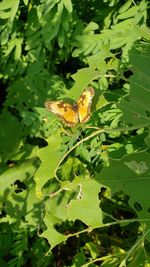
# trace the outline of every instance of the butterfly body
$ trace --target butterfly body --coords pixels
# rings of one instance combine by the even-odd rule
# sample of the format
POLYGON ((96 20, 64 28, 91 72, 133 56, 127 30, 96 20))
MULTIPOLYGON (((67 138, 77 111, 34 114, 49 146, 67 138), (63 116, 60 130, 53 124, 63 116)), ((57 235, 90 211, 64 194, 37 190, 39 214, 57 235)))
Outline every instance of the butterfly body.
POLYGON ((85 89, 76 103, 72 105, 68 103, 63 102, 62 100, 54 101, 46 101, 45 104, 46 109, 53 113, 62 119, 62 120, 66 125, 71 127, 76 125, 78 123, 84 123, 88 121, 90 117, 91 107, 92 99, 94 96, 94 90, 92 87, 88 87, 90 88, 85 89))

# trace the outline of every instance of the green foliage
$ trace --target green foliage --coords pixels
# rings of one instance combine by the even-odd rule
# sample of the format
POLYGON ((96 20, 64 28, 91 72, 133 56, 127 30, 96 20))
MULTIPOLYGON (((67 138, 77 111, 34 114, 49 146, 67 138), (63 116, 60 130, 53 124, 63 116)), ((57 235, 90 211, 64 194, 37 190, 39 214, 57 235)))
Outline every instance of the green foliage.
POLYGON ((145 61, 145 57, 149 53, 150 49, 149 45, 145 45, 143 48, 142 44, 139 48, 135 46, 132 51, 131 49, 130 63, 132 66, 131 70, 132 70, 134 74, 130 79, 130 96, 123 101, 121 103, 121 109, 123 109, 123 116, 127 123, 131 123, 136 125, 141 124, 145 125, 149 124, 150 119, 149 116, 150 111, 149 102, 150 93, 149 84, 150 81, 148 69, 149 67, 149 61, 145 61))
POLYGON ((66 266, 79 267, 84 266, 142 266, 150 266, 150 239, 149 198, 150 162, 149 157, 150 137, 149 133, 150 117, 150 72, 149 68, 150 64, 150 38, 148 24, 148 1, 144 0, 140 1, 98 0, 87 1, 65 0, 43 0, 35 1, 3 0, 0 4, 0 29, 1 33, 0 42, 1 46, 0 51, 1 66, 0 75, 2 96, 1 100, 0 127, 0 208, 1 212, 0 221, 0 266, 66 266), (72 103, 78 99, 84 89, 90 85, 94 87, 95 93, 93 100, 90 120, 85 124, 69 128, 62 123, 61 119, 44 109, 44 102, 48 99, 52 100, 61 99, 72 103))

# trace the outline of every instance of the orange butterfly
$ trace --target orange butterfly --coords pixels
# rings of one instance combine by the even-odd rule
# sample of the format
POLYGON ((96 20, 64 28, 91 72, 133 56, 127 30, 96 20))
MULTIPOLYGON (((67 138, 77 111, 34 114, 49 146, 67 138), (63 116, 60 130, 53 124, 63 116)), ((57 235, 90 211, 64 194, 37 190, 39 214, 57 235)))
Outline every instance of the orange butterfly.
POLYGON ((61 100, 55 101, 46 101, 45 104, 44 104, 47 110, 53 113, 62 119, 62 120, 66 125, 70 127, 74 126, 78 123, 84 123, 88 121, 90 117, 92 99, 94 96, 94 94, 95 92, 93 87, 88 87, 90 88, 85 89, 78 100, 74 105, 68 104, 70 103, 65 103, 61 100))

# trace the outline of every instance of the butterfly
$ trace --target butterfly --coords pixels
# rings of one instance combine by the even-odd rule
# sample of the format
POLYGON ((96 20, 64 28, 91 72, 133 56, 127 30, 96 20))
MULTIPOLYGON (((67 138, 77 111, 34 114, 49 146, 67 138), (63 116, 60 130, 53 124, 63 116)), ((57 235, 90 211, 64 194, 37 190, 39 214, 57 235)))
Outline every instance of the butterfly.
POLYGON ((92 100, 94 96, 95 92, 93 87, 89 87, 84 90, 76 103, 72 105, 68 103, 63 102, 62 100, 54 101, 46 101, 44 104, 47 110, 53 113, 59 117, 61 118, 61 119, 64 123, 65 124, 70 127, 74 126, 78 123, 84 123, 88 121, 90 117, 91 112, 91 108, 92 100))

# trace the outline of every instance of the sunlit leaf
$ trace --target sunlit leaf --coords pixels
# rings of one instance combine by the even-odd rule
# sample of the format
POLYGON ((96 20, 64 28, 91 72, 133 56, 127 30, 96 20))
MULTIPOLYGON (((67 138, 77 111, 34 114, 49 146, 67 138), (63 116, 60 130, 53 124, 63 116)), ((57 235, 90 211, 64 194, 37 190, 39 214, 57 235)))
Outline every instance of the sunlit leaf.
POLYGON ((60 160, 63 155, 61 152, 61 139, 60 132, 57 132, 54 136, 54 134, 50 137, 47 140, 48 144, 49 145, 45 147, 40 149, 39 152, 39 157, 41 161, 41 165, 37 171, 34 178, 36 183, 36 191, 38 196, 40 197, 42 188, 48 181, 54 177, 55 177, 55 172, 58 164, 60 160))
POLYGON ((41 237, 43 237, 47 239, 51 247, 51 249, 54 247, 67 239, 68 238, 64 235, 55 230, 54 226, 55 224, 60 222, 62 220, 60 220, 52 215, 47 213, 45 216, 44 221, 47 227, 47 231, 46 229, 41 235, 41 237))

